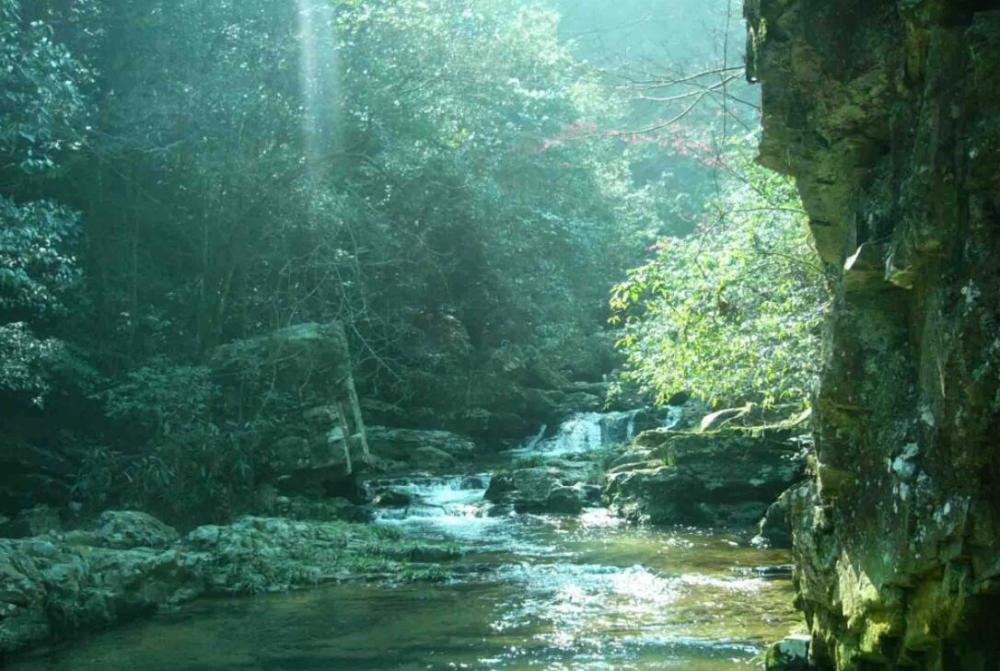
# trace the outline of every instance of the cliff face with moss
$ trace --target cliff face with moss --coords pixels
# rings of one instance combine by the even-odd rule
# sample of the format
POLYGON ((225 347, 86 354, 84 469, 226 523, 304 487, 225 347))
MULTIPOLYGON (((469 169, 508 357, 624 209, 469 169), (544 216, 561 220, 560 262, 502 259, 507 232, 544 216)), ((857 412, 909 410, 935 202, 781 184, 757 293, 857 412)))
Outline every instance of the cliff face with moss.
POLYGON ((746 7, 750 38, 748 75, 763 86, 764 124, 763 163, 797 178, 820 254, 829 267, 837 298, 828 325, 823 378, 816 404, 816 445, 809 482, 794 493, 793 508, 799 602, 810 625, 814 663, 828 669, 993 669, 1000 626, 1000 327, 1000 15, 987 1, 903 0, 749 0, 746 7))

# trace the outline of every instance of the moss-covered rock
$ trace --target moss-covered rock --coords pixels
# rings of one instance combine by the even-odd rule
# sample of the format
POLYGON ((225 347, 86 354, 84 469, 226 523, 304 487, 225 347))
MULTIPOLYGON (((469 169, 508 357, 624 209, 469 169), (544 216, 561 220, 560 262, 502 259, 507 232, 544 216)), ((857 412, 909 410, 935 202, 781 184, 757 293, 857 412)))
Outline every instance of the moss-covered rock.
POLYGON ((810 641, 808 635, 792 635, 771 645, 768 649, 765 656, 765 667, 770 671, 808 671, 812 668, 808 661, 808 656, 810 641))
POLYGON ((791 439, 793 431, 779 428, 759 429, 730 428, 711 432, 656 430, 640 433, 629 451, 619 458, 609 472, 605 495, 613 509, 630 519, 658 524, 695 524, 750 528, 758 522, 775 499, 802 476, 801 447, 791 439))
POLYGON ((461 555, 455 546, 403 541, 393 533, 379 527, 335 521, 302 521, 270 517, 245 517, 230 525, 197 527, 181 539, 174 530, 146 514, 120 511, 103 514, 96 530, 47 535, 17 540, 0 540, 0 661, 42 643, 55 641, 210 594, 233 594, 288 590, 330 581, 382 577, 418 579, 435 575, 425 563, 448 561, 461 555))
POLYGON ((821 257, 826 261, 836 298, 830 319, 821 388, 816 403, 816 445, 809 484, 793 492, 790 503, 800 600, 811 628, 813 660, 821 667, 844 671, 907 668, 937 671, 993 669, 1000 619, 985 615, 1000 606, 1000 338, 1000 174, 996 169, 1000 156, 1000 14, 992 3, 921 0, 875 3, 808 0, 747 0, 751 40, 750 76, 763 82, 764 132, 761 161, 796 177, 821 257))
POLYGON ((591 464, 583 462, 577 463, 554 459, 544 465, 519 468, 499 473, 492 478, 484 499, 494 503, 512 505, 517 512, 548 514, 578 514, 586 506, 595 502, 600 488, 586 482, 591 464))

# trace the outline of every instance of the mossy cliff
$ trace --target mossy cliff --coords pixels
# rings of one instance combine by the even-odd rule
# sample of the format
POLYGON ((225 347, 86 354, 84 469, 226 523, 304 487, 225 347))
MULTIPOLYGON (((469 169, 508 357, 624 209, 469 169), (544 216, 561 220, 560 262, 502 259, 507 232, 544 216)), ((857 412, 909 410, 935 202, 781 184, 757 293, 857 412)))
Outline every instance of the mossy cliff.
POLYGON ((750 32, 749 76, 763 85, 764 124, 763 163, 797 178, 820 255, 828 265, 837 297, 829 319, 822 384, 816 402, 816 445, 809 482, 795 492, 792 502, 799 599, 810 625, 813 663, 828 669, 994 669, 1000 619, 1000 374, 1000 34, 1000 14, 986 1, 749 0, 745 8, 750 32))

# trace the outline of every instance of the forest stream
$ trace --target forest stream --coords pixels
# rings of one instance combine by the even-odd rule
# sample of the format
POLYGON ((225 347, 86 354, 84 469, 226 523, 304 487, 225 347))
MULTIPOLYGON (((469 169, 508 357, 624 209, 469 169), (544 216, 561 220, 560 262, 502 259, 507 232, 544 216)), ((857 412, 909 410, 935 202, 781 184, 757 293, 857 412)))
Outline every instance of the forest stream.
MULTIPOLYGON (((576 517, 517 514, 483 501, 491 473, 440 477, 414 477, 393 481, 392 486, 413 496, 410 507, 382 510, 375 523, 399 529, 406 538, 452 542, 467 550, 459 561, 445 564, 439 581, 398 584, 390 577, 378 582, 347 582, 302 592, 233 599, 208 599, 57 649, 37 653, 11 666, 12 671, 159 671, 244 670, 589 669, 719 671, 754 667, 766 645, 786 634, 798 617, 792 606, 793 590, 785 568, 791 557, 784 551, 754 549, 742 537, 693 528, 665 530, 626 524, 602 507, 591 507, 576 517)), ((518 452, 552 452, 583 459, 600 433, 598 415, 585 415, 568 422, 552 440, 532 444, 518 452)))

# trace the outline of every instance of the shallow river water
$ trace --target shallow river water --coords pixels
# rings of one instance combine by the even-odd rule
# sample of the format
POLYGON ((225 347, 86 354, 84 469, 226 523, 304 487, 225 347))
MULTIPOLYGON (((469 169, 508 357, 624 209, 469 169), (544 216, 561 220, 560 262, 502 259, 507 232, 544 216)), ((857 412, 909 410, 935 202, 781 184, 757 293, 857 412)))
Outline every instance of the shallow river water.
POLYGON ((455 481, 413 486, 435 504, 413 510, 407 517, 382 521, 405 529, 408 535, 451 538, 480 548, 453 566, 445 583, 406 585, 342 584, 294 594, 202 601, 176 612, 137 623, 13 666, 18 671, 194 671, 223 670, 316 671, 416 669, 684 669, 692 671, 718 671, 750 667, 765 643, 783 636, 795 621, 788 580, 764 578, 760 567, 787 562, 787 555, 738 546, 735 539, 706 533, 656 531, 623 526, 601 509, 593 509, 576 519, 535 516, 479 517, 477 501, 483 490, 458 490, 455 481))
POLYGON ((401 483, 419 502, 408 509, 385 513, 378 523, 399 528, 408 537, 447 539, 472 549, 462 560, 446 565, 448 579, 439 583, 402 584, 347 583, 291 594, 200 601, 176 612, 160 615, 15 664, 12 671, 316 671, 452 669, 647 670, 725 671, 754 668, 765 645, 785 635, 797 620, 789 581, 763 568, 788 563, 787 553, 754 549, 738 538, 693 530, 665 531, 625 526, 602 509, 590 509, 577 518, 506 514, 492 517, 482 497, 488 474, 477 478, 430 478, 401 483))

